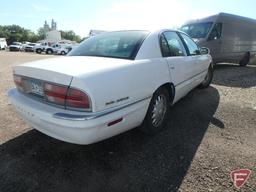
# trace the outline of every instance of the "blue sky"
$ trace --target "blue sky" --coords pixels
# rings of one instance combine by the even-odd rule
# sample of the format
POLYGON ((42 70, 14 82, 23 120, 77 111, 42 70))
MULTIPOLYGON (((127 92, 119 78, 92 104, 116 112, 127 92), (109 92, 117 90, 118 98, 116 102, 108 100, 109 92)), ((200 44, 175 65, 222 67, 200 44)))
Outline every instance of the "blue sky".
POLYGON ((73 30, 81 36, 87 36, 90 29, 107 30, 134 29, 145 29, 168 28, 175 26, 179 26, 187 20, 194 19, 214 14, 220 12, 224 12, 236 14, 256 19, 256 14, 255 1, 251 0, 166 0, 158 0, 154 1, 148 0, 93 0, 60 0, 13 0, 9 1, 5 0, 1 0, 0 7, 0 25, 5 25, 16 24, 35 31, 42 26, 46 19, 49 23, 53 17, 58 23, 58 29, 67 30, 73 30))

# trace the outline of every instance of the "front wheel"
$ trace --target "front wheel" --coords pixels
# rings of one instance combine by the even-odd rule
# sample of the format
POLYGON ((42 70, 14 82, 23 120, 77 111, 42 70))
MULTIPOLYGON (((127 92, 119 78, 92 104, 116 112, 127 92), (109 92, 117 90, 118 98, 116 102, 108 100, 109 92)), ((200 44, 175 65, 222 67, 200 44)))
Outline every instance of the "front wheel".
POLYGON ((207 73, 203 81, 199 86, 199 88, 203 89, 209 87, 210 83, 211 84, 213 77, 213 73, 214 69, 213 68, 213 64, 210 64, 209 68, 208 69, 207 73))
POLYGON ((40 49, 36 49, 36 53, 41 54, 42 50, 40 49))
POLYGON ((46 54, 52 54, 54 52, 50 49, 47 49, 46 52, 46 54))
POLYGON ((148 110, 145 118, 141 126, 140 125, 140 130, 148 134, 154 134, 158 132, 163 129, 166 125, 169 111, 170 101, 170 97, 168 91, 164 88, 159 88, 154 94, 150 102, 148 110))
POLYGON ((243 67, 247 65, 250 61, 250 53, 248 52, 246 53, 245 53, 244 57, 242 59, 239 63, 239 65, 243 67))

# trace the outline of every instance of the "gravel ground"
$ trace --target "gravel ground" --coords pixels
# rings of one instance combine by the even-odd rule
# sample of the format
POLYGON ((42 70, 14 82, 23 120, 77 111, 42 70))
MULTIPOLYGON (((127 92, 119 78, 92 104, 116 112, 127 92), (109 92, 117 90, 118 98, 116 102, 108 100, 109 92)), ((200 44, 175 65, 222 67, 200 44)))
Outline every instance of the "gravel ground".
POLYGON ((35 191, 112 191, 168 191, 197 192, 217 191, 221 192, 232 191, 237 191, 231 182, 229 174, 233 170, 240 168, 245 168, 253 170, 252 175, 246 184, 240 191, 249 192, 256 192, 256 80, 256 66, 250 66, 242 68, 235 65, 220 65, 216 67, 214 80, 212 86, 204 90, 195 89, 172 108, 167 129, 154 136, 145 136, 136 129, 99 143, 87 146, 74 145, 55 140, 32 129, 18 117, 7 99, 6 91, 14 85, 12 81, 12 66, 29 61, 47 58, 50 56, 22 53, 0 52, 0 168, 0 192, 35 191))

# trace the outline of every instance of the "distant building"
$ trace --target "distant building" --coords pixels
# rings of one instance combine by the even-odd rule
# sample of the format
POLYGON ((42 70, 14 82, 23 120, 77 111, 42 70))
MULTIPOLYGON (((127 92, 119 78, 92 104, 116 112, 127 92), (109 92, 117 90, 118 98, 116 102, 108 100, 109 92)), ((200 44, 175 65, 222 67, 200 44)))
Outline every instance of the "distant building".
POLYGON ((57 22, 55 22, 52 18, 51 25, 50 27, 48 23, 46 22, 48 21, 45 21, 44 26, 43 25, 45 39, 42 41, 53 42, 57 42, 61 40, 61 34, 57 29, 57 22))
POLYGON ((45 21, 43 29, 44 29, 45 33, 51 30, 50 29, 50 28, 47 22, 48 21, 45 21))
POLYGON ((56 42, 61 40, 61 35, 60 31, 54 30, 47 32, 45 38, 46 41, 52 42, 56 42))
POLYGON ((55 22, 52 18, 51 26, 51 30, 57 30, 57 22, 55 22))

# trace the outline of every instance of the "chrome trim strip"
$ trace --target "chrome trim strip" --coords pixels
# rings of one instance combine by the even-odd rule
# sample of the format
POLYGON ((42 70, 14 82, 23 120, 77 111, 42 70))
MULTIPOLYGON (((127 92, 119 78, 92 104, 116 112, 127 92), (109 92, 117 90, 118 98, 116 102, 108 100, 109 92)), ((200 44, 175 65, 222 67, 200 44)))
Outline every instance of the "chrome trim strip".
POLYGON ((199 73, 198 73, 195 75, 194 75, 191 77, 183 81, 176 84, 175 87, 176 87, 185 82, 190 80, 191 79, 192 79, 199 75, 204 73, 205 72, 209 70, 207 69, 203 71, 199 73))
POLYGON ((59 119, 75 121, 82 121, 94 119, 101 117, 106 115, 120 110, 125 108, 143 101, 148 99, 152 97, 150 96, 144 98, 131 103, 130 103, 120 106, 109 109, 99 112, 87 114, 81 115, 77 114, 61 113, 57 113, 53 114, 53 117, 59 119))

